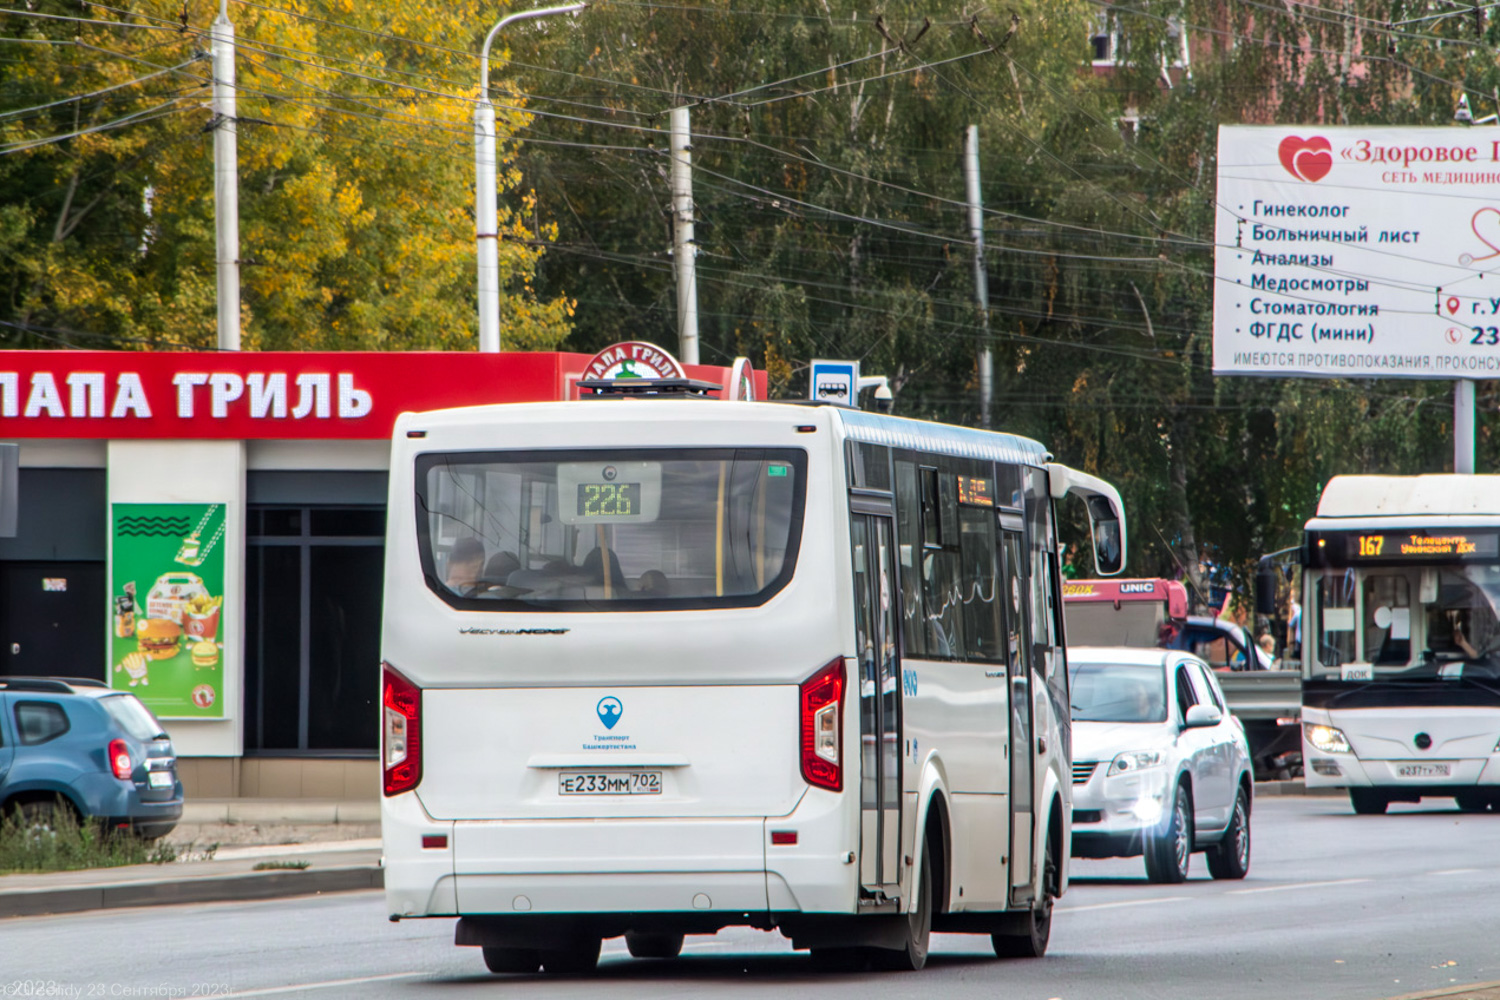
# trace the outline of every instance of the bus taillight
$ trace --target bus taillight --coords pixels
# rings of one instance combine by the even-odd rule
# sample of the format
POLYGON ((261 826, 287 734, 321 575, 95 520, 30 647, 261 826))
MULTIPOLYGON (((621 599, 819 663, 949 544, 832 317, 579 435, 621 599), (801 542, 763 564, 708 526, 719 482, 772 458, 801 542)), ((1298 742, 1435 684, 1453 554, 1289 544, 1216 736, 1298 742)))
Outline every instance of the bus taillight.
POLYGON ((383 775, 384 795, 389 796, 410 790, 420 782, 422 768, 421 741, 421 690, 402 676, 388 664, 383 664, 383 775))
POLYGON ((800 685, 801 751, 801 767, 803 776, 809 784, 835 791, 842 789, 841 736, 845 675, 844 660, 839 658, 826 665, 800 685))

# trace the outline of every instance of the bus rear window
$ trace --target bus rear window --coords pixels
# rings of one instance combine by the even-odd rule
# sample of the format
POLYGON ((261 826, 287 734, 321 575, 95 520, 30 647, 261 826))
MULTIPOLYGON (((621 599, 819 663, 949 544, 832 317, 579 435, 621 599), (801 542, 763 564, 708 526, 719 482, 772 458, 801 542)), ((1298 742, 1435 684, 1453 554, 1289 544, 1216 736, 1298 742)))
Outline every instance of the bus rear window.
POLYGON ((785 585, 794 567, 803 517, 806 453, 791 449, 607 450, 603 451, 428 454, 417 459, 417 527, 427 585, 452 606, 469 610, 654 610, 732 607, 761 604, 785 585))

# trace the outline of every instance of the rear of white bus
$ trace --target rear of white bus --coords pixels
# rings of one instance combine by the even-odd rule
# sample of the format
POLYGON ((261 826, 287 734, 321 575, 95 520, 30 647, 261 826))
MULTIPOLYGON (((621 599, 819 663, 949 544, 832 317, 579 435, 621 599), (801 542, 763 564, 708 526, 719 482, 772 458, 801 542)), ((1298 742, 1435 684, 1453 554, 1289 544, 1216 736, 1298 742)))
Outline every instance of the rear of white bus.
POLYGON ((392 919, 460 915, 459 943, 522 947, 635 932, 709 932, 730 923, 771 925, 773 912, 848 913, 856 910, 859 811, 844 770, 859 748, 845 670, 852 603, 836 557, 837 539, 847 536, 834 425, 826 410, 728 402, 603 400, 446 411, 400 417, 393 442, 382 649, 385 892, 392 919))

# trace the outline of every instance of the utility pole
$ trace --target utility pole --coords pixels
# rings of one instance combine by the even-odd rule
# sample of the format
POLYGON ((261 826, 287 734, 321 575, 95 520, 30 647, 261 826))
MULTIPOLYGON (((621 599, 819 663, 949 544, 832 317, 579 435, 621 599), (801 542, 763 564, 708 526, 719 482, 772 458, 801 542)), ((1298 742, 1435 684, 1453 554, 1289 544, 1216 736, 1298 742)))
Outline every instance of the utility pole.
POLYGON ((966 130, 964 168, 968 202, 971 238, 974 245, 974 279, 976 304, 980 317, 982 336, 978 365, 981 426, 988 428, 992 423, 993 362, 989 331, 989 315, 980 186, 977 125, 969 125, 966 130))
MULTIPOLYGON (((1471 474, 1475 473, 1476 393, 1476 381, 1469 379, 1454 380, 1453 400, 1454 412, 1454 474, 1471 474)), ((1495 89, 1496 114, 1476 120, 1469 106, 1467 94, 1461 94, 1455 114, 1455 121, 1467 126, 1491 122, 1500 125, 1500 88, 1495 89)), ((1475 0, 1476 32, 1483 28, 1478 2, 1475 0)))
POLYGON ((221 0, 220 12, 212 27, 215 225, 216 229, 217 345, 219 350, 236 351, 240 349, 240 303, 237 136, 235 80, 235 32, 227 13, 227 0, 221 0))
POLYGON ((699 364, 699 342, 696 291, 694 220, 691 165, 691 140, 689 110, 685 105, 670 110, 671 191, 673 220, 673 253, 676 282, 680 360, 685 364, 699 364))
POLYGON ((517 21, 583 10, 588 4, 580 2, 559 6, 521 11, 502 17, 489 31, 484 41, 481 57, 478 104, 475 113, 475 146, 476 168, 475 207, 476 247, 478 263, 478 304, 479 352, 498 353, 500 349, 497 177, 496 112, 489 96, 489 52, 496 35, 506 26, 517 21))
POLYGON ((1473 474, 1475 470, 1475 381, 1470 379, 1459 379, 1454 381, 1454 473, 1459 474, 1473 474))

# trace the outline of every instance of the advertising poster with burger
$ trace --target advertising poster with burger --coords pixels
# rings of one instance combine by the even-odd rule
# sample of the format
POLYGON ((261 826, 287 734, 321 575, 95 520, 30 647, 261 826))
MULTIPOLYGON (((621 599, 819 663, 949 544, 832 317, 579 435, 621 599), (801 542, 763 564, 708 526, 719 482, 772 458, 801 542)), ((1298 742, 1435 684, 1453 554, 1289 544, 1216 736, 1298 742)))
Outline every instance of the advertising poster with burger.
POLYGON ((223 656, 225 624, 223 619, 225 506, 221 504, 114 504, 112 511, 111 633, 109 675, 112 687, 133 693, 160 718, 220 718, 223 714, 223 656))

